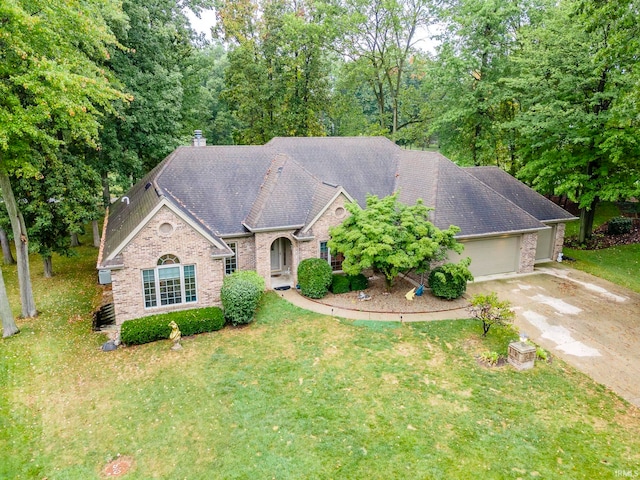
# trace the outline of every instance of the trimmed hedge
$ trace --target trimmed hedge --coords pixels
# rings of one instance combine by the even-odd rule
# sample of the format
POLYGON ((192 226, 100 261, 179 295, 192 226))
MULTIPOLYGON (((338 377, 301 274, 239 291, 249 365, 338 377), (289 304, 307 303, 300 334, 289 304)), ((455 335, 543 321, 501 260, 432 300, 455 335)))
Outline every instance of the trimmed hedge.
POLYGON ((148 343, 163 339, 168 339, 171 332, 170 322, 175 321, 184 337, 196 334, 220 330, 224 327, 225 322, 222 310, 217 306, 197 309, 185 310, 160 314, 126 321, 121 325, 120 338, 121 342, 127 345, 134 345, 148 343))
POLYGON ((348 277, 344 275, 340 274, 334 274, 332 278, 331 289, 332 294, 339 294, 346 293, 350 291, 350 281, 348 277))
POLYGON ((609 220, 607 228, 608 234, 613 235, 619 235, 629 233, 631 232, 633 222, 631 218, 625 217, 614 217, 609 220))
POLYGON ((258 275, 256 271, 238 271, 225 277, 221 289, 221 301, 223 306, 225 318, 234 325, 247 324, 253 321, 257 308, 265 288, 265 283, 263 278, 258 275))
POLYGON ((465 293, 467 286, 467 282, 473 280, 473 276, 469 270, 470 259, 468 258, 459 262, 458 264, 450 263, 443 265, 432 270, 428 278, 429 286, 433 295, 437 297, 450 300, 459 298, 465 293))
POLYGON ((319 258, 308 258, 300 262, 297 269, 298 281, 302 295, 311 298, 321 298, 326 295, 331 284, 333 275, 331 267, 327 261, 319 258))
POLYGON ((349 275, 348 277, 350 284, 350 289, 353 291, 359 291, 364 290, 368 288, 368 278, 363 274, 361 273, 356 275, 349 275))

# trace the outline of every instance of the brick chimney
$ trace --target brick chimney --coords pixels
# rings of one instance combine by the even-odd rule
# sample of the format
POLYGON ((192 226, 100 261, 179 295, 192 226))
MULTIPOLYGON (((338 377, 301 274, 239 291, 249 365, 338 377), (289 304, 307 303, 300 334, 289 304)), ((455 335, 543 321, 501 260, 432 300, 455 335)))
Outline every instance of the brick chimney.
POLYGON ((192 146, 198 147, 202 146, 206 146, 206 140, 207 139, 202 136, 202 131, 200 130, 195 130, 194 132, 194 136, 192 140, 192 146))

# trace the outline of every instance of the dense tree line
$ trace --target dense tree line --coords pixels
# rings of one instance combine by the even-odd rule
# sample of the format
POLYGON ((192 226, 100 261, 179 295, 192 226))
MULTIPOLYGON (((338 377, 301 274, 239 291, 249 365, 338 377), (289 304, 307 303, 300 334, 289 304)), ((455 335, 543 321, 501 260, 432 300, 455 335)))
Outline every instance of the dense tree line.
MULTIPOLYGON (((122 0, 47 0, 4 0, 0 5, 0 187, 6 210, 0 217, 1 232, 14 239, 21 289, 22 316, 36 315, 27 260, 28 251, 41 253, 47 274, 52 274, 52 253, 71 254, 70 234, 77 234, 92 220, 95 228, 112 196, 121 193, 180 144, 187 144, 194 128, 203 130, 210 144, 263 144, 275 136, 340 135, 383 135, 408 148, 436 147, 461 165, 498 165, 545 194, 565 195, 581 207, 581 240, 591 235, 596 202, 639 196, 640 41, 637 0, 560 0, 384 0, 122 0), (186 8, 198 13, 203 8, 215 9, 214 41, 208 42, 189 25, 186 8), (439 31, 432 51, 422 48, 431 31, 439 31)), ((0 295, 5 336, 17 330, 7 316, 8 306, 0 276, 0 295)))

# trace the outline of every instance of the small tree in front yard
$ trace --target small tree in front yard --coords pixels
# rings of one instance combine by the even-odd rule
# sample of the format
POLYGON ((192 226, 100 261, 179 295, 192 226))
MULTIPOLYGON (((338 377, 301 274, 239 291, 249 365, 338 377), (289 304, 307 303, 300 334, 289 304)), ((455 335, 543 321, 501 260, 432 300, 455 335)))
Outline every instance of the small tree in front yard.
POLYGON ((380 199, 376 196, 367 196, 367 207, 363 209, 355 202, 346 205, 346 209, 352 214, 340 225, 330 229, 331 239, 328 243, 330 251, 342 253, 345 257, 341 267, 346 274, 355 275, 370 267, 384 274, 388 289, 392 286, 394 279, 401 273, 412 271, 422 273, 427 271, 431 262, 445 260, 449 249, 461 253, 464 247, 453 238, 459 231, 458 227, 452 226, 442 231, 429 221, 429 214, 434 209, 426 207, 419 199, 414 206, 405 205, 397 201, 398 193, 380 199))
POLYGON ((475 294, 471 301, 470 312, 473 317, 481 321, 483 325, 483 337, 485 337, 492 325, 500 326, 504 326, 511 323, 516 315, 512 309, 509 301, 500 301, 495 292, 484 295, 482 294, 475 294))

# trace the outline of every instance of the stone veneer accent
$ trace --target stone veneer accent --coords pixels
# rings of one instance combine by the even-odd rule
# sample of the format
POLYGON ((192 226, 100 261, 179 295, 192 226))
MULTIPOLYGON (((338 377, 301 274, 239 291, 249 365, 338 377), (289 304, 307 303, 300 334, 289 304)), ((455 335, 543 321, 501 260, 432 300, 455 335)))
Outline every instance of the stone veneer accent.
POLYGON ((536 254, 537 237, 537 233, 527 233, 522 235, 520 243, 520 260, 518 273, 530 273, 534 271, 534 267, 536 254))
POLYGON ((224 274, 224 259, 212 258, 212 244, 166 206, 162 208, 122 251, 124 269, 112 270, 112 285, 117 325, 121 325, 124 321, 150 315, 169 311, 218 305, 220 304, 220 290, 224 274), (142 270, 156 267, 158 259, 165 254, 172 254, 178 257, 182 265, 196 264, 197 302, 176 305, 145 308, 143 295, 142 270), (159 232, 159 225, 167 223, 173 226, 173 232, 168 235, 159 232))
POLYGON ((566 224, 564 223, 558 223, 556 226, 555 239, 552 260, 557 262, 558 255, 562 252, 564 243, 564 239, 566 224))

